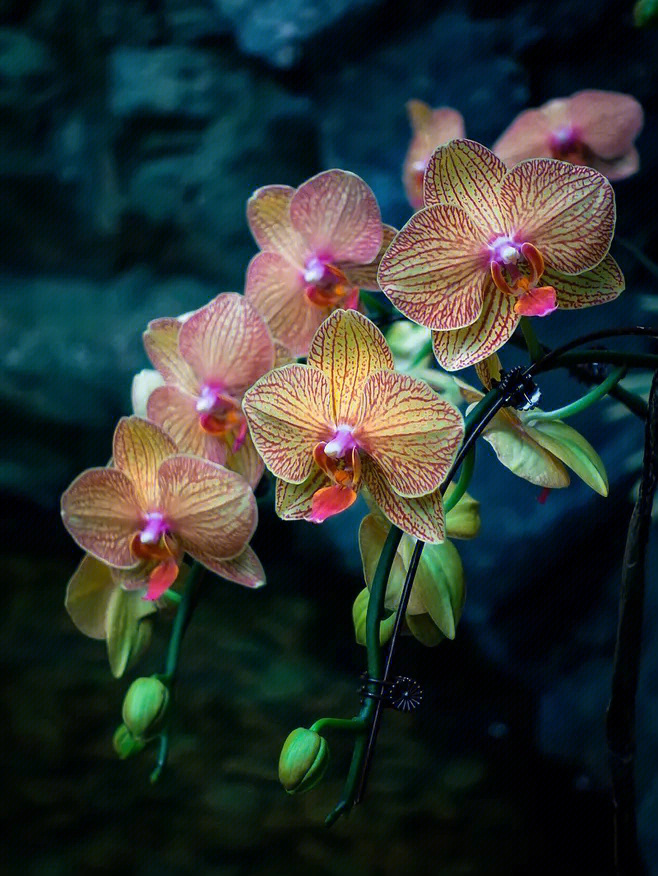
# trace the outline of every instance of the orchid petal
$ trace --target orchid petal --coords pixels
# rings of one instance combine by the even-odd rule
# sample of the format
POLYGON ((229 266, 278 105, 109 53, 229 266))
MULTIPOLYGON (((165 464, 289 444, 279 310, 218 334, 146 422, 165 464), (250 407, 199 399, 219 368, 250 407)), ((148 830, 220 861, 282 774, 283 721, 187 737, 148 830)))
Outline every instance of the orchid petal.
POLYGON ((373 291, 378 291, 380 287, 377 280, 377 276, 379 265, 381 260, 397 233, 396 229, 389 225, 383 225, 383 235, 381 247, 377 255, 373 261, 368 264, 360 265, 356 265, 349 263, 341 263, 337 267, 344 272, 350 285, 363 289, 373 291))
POLYGON ((423 173, 435 149, 439 146, 455 138, 463 138, 465 132, 464 121, 459 111, 446 107, 433 109, 420 100, 411 100, 406 105, 409 118, 414 134, 406 155, 403 167, 403 180, 408 199, 415 210, 423 207, 423 173))
POLYGON ((527 291, 516 300, 514 307, 515 312, 522 316, 528 316, 543 317, 555 311, 558 306, 556 294, 556 290, 551 286, 543 286, 545 287, 533 288, 527 291))
POLYGON ((191 367, 180 354, 178 343, 179 332, 183 323, 179 319, 167 318, 152 320, 143 335, 144 346, 149 359, 167 383, 177 385, 182 389, 192 394, 196 393, 199 383, 198 379, 191 367))
POLYGON ((330 481, 324 471, 315 467, 310 476, 300 484, 293 484, 277 479, 275 497, 275 509, 278 516, 285 520, 308 520, 312 510, 313 495, 319 490, 329 485, 330 481))
POLYGON ((292 226, 290 216, 290 203, 296 190, 288 186, 270 185, 256 190, 247 202, 247 218, 250 229, 260 249, 281 254, 302 268, 305 254, 305 246, 300 236, 292 226))
POLYGON ((323 322, 313 339, 307 358, 308 365, 320 370, 326 375, 331 387, 331 402, 334 422, 338 425, 354 425, 358 415, 362 385, 369 375, 381 369, 394 369, 393 356, 383 335, 373 322, 359 312, 338 310, 323 322))
POLYGON ((525 159, 543 157, 550 158, 552 155, 550 141, 551 127, 545 113, 539 109, 531 109, 520 113, 499 138, 493 146, 493 152, 510 168, 525 159))
POLYGON ((86 471, 79 475, 62 495, 61 504, 63 523, 77 544, 98 559, 118 567, 129 567, 136 564, 130 550, 131 539, 141 526, 142 512, 134 485, 127 475, 117 469, 105 468, 95 468, 86 471))
POLYGON ((429 328, 444 330, 461 328, 474 322, 482 309, 483 286, 489 275, 483 256, 486 245, 485 235, 461 208, 441 204, 424 208, 414 215, 397 235, 382 259, 377 278, 383 291, 395 306, 410 319, 429 328))
POLYGON ((149 399, 147 410, 149 418, 160 426, 174 441, 178 451, 205 458, 217 463, 224 464, 228 451, 225 441, 220 437, 211 435, 201 428, 195 398, 172 386, 164 386, 153 391, 149 399))
POLYGON ((148 579, 148 584, 147 591, 144 598, 149 601, 156 601, 171 587, 178 577, 179 566, 176 560, 172 559, 159 563, 151 572, 148 579))
POLYGON ((317 174, 298 188, 290 202, 290 215, 293 228, 299 233, 315 255, 334 262, 370 263, 377 255, 382 242, 382 228, 381 215, 375 196, 365 182, 355 174, 341 170, 330 170, 317 174))
POLYGON ((482 310, 477 320, 467 327, 452 331, 433 331, 433 347, 435 356, 439 364, 448 371, 457 371, 486 358, 504 345, 514 333, 520 318, 514 309, 515 299, 497 289, 491 281, 486 286, 482 310))
POLYGON ((429 493, 440 486, 453 461, 463 437, 463 419, 461 413, 450 404, 442 400, 421 380, 391 371, 381 371, 372 375, 364 384, 358 425, 354 435, 360 448, 377 463, 388 479, 395 492, 404 497, 416 497, 429 493))
MULTIPOLYGON (((439 545, 428 545, 423 552, 414 583, 414 589, 418 605, 421 610, 410 614, 427 614, 447 639, 454 639, 457 625, 462 612, 465 596, 464 576, 462 563, 457 549, 448 540, 439 545)), ((400 546, 400 551, 405 569, 409 568, 414 548, 410 539, 403 539, 400 546)))
POLYGON ((574 94, 569 101, 569 111, 574 124, 578 127, 582 141, 599 157, 609 160, 618 158, 630 150, 643 125, 644 120, 642 107, 636 99, 629 95, 613 92, 594 90, 586 90, 574 94))
POLYGON ((348 508, 356 501, 357 495, 356 490, 337 484, 333 484, 322 488, 315 493, 312 499, 312 507, 308 520, 314 523, 321 523, 330 517, 342 512, 348 508))
POLYGON ((495 353, 475 365, 475 370, 483 386, 488 391, 493 387, 493 381, 501 382, 502 377, 502 367, 498 355, 495 353))
MULTIPOLYGON (((446 533, 449 538, 468 539, 474 538, 480 530, 480 518, 479 509, 481 504, 466 492, 455 506, 446 513, 446 533)), ((456 485, 451 483, 445 492, 444 498, 447 502, 456 485)))
POLYGON ((429 543, 439 543, 445 540, 445 524, 442 497, 439 490, 417 498, 403 498, 396 494, 389 485, 387 477, 373 460, 366 457, 363 461, 362 478, 372 497, 387 519, 405 532, 414 537, 429 543))
POLYGON ((131 389, 131 402, 133 414, 145 419, 148 418, 147 411, 148 400, 152 392, 156 389, 164 385, 165 381, 161 374, 157 370, 150 368, 140 370, 133 378, 131 389))
POLYGON ((428 206, 438 204, 452 205, 466 212, 471 220, 486 236, 501 234, 504 229, 504 211, 499 198, 499 189, 506 172, 505 164, 483 145, 471 140, 463 139, 452 141, 437 149, 430 160, 424 178, 424 203, 428 206))
POLYGON ((591 166, 603 174, 609 179, 613 181, 618 181, 626 178, 634 174, 639 170, 640 164, 640 157, 637 148, 633 147, 626 153, 617 159, 605 160, 595 156, 591 162, 591 166))
POLYGON ((194 457, 180 454, 164 461, 159 472, 159 480, 162 493, 162 509, 175 537, 179 539, 183 548, 195 558, 209 556, 230 560, 242 551, 254 532, 257 521, 257 507, 252 491, 242 477, 214 463, 194 457))
POLYGON ((167 458, 177 453, 177 446, 169 435, 159 426, 152 422, 135 416, 121 418, 115 430, 113 441, 113 463, 115 468, 127 475, 134 485, 141 507, 145 511, 154 510, 158 503, 159 495, 157 472, 162 462, 167 458))
POLYGON ((275 356, 273 343, 267 326, 253 305, 241 295, 230 293, 223 293, 192 315, 179 330, 179 346, 181 354, 203 382, 218 384, 231 395, 239 396, 261 376, 273 367, 275 356))
POLYGON ((533 426, 528 425, 531 421, 531 414, 524 425, 528 435, 542 447, 570 468, 589 486, 600 495, 608 496, 608 480, 604 464, 594 449, 581 434, 567 424, 559 420, 538 422, 533 426))
POLYGON ((108 657, 112 673, 115 678, 121 677, 129 666, 138 658, 150 639, 149 627, 142 624, 143 620, 157 611, 153 602, 144 600, 140 592, 127 592, 119 586, 112 592, 106 615, 106 633, 108 657))
POLYGON ((521 163, 508 172, 501 186, 500 195, 509 215, 507 233, 534 245, 542 254, 547 266, 568 274, 577 274, 596 266, 608 252, 615 227, 615 206, 613 189, 601 174, 589 167, 577 166, 551 159, 532 159, 521 163))
POLYGON ((244 586, 255 589, 261 587, 266 583, 264 570, 260 561, 253 549, 248 544, 239 555, 229 560, 217 559, 209 555, 203 555, 201 562, 221 577, 244 586))
POLYGON ((277 253, 265 252, 257 255, 251 260, 247 270, 245 296, 255 307, 267 324, 273 336, 288 348, 293 355, 306 355, 309 345, 316 330, 330 311, 311 302, 305 294, 305 286, 302 275, 293 264, 277 253))
MULTIPOLYGON (((374 580, 381 555, 391 526, 390 522, 380 515, 370 513, 363 518, 359 527, 358 540, 366 586, 370 589, 374 580)), ((391 611, 395 611, 399 603, 400 596, 406 575, 406 570, 403 563, 399 546, 393 561, 386 588, 385 607, 391 611)), ((408 612, 413 614, 423 610, 418 601, 414 583, 409 600, 408 612)))
POLYGON ((591 270, 575 276, 566 276, 547 268, 541 280, 554 287, 557 293, 557 302, 560 309, 576 309, 606 303, 617 298, 625 287, 625 280, 619 267, 611 256, 607 255, 600 264, 591 270))
POLYGON ((245 479, 252 489, 256 487, 260 481, 265 468, 264 463, 253 443, 251 436, 247 434, 243 443, 238 450, 234 452, 228 448, 224 464, 226 468, 240 475, 245 479))
POLYGON ((328 441, 334 435, 331 423, 330 385, 326 376, 315 367, 293 364, 275 370, 261 378, 246 394, 243 401, 243 408, 248 420, 253 441, 268 468, 278 477, 293 483, 301 483, 309 476, 314 466, 313 449, 321 441, 328 441))
POLYGON ((87 554, 82 560, 70 580, 66 589, 65 607, 74 624, 84 635, 97 639, 105 639, 105 617, 111 594, 117 585, 112 576, 111 567, 87 554))

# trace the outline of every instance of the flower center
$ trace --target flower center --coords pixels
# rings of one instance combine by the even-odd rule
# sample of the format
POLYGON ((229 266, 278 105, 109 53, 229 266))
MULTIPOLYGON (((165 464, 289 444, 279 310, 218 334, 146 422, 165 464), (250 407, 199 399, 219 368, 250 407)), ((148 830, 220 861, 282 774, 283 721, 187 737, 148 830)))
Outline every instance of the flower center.
POLYGON ((315 446, 313 454, 316 463, 329 479, 330 484, 315 491, 312 498, 312 509, 308 520, 319 523, 351 506, 357 498, 361 477, 361 463, 357 444, 353 437, 349 427, 338 427, 334 437, 329 443, 321 442, 315 446))
POLYGON ((312 257, 306 263, 303 275, 306 297, 313 304, 319 307, 335 307, 339 305, 349 307, 353 307, 358 300, 358 288, 351 285, 343 272, 333 265, 317 257, 312 257))
POLYGON ((555 310, 557 306, 556 290, 551 286, 538 286, 545 267, 543 256, 535 246, 526 242, 521 244, 509 238, 499 237, 490 244, 490 268, 493 281, 499 290, 518 299, 513 307, 518 314, 530 316, 543 316, 555 310))
POLYGON ((337 427, 334 437, 324 446, 324 452, 326 456, 338 459, 343 458, 349 452, 358 447, 357 443, 353 436, 353 429, 349 426, 344 425, 337 427))
POLYGON ((173 557, 177 549, 176 541, 171 534, 169 525, 161 512, 155 511, 147 513, 144 517, 141 529, 133 538, 131 544, 131 551, 137 560, 158 561, 169 560, 173 557))
POLYGON ((197 398, 196 409, 199 414, 199 425, 208 434, 225 439, 234 454, 243 445, 247 432, 247 423, 238 401, 227 393, 220 384, 203 384, 197 398))
POLYGON ((573 126, 564 126, 553 131, 550 136, 549 143, 552 157, 560 160, 564 160, 574 164, 587 164, 587 148, 580 138, 579 132, 573 126))

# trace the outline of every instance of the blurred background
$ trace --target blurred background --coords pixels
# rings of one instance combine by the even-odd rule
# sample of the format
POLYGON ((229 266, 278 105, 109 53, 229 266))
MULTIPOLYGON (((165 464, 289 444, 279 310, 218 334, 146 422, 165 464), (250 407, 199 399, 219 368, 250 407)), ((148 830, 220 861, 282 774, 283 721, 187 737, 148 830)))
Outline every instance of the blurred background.
MULTIPOLYGON (((130 676, 117 682, 110 675, 103 643, 79 635, 63 610, 64 589, 79 554, 59 522, 58 496, 80 470, 108 460, 114 421, 130 409, 130 379, 146 362, 140 335, 149 319, 195 309, 221 291, 241 291, 247 262, 255 250, 243 214, 251 190, 268 183, 298 184, 319 170, 337 166, 359 173, 376 192, 385 221, 400 226, 410 215, 399 176, 410 134, 404 104, 411 97, 462 111, 469 136, 490 146, 519 110, 585 88, 615 89, 638 97, 646 112, 639 175, 617 185, 619 238, 612 250, 626 273, 628 292, 606 308, 554 315, 539 326, 549 345, 597 328, 657 320, 656 271, 641 255, 658 260, 658 215, 656 211, 658 31, 634 28, 631 2, 556 0, 442 3, 414 0, 0 0, 0 272, 0 447, 2 731, 0 766, 8 786, 1 799, 5 872, 36 876, 122 873, 126 876, 340 874, 610 873, 613 834, 604 735, 622 550, 641 458, 642 425, 610 400, 572 421, 598 449, 608 469, 612 494, 604 501, 577 480, 540 505, 537 490, 499 466, 487 444, 480 451, 471 493, 482 502, 482 535, 460 546, 469 593, 456 640, 426 651, 414 640, 403 640, 395 666, 423 683, 426 703, 413 717, 386 714, 366 803, 328 832, 321 821, 337 800, 349 753, 344 741, 331 739, 334 762, 328 781, 306 797, 286 797, 275 779, 278 751, 289 730, 325 715, 354 713, 364 656, 352 639, 351 602, 362 586, 355 533, 362 506, 321 527, 280 522, 266 507, 254 544, 268 572, 269 586, 255 593, 210 580, 184 644, 170 767, 158 786, 148 785, 154 752, 120 763, 110 745, 130 676)), ((644 854, 658 874, 658 582, 654 557, 650 569, 638 723, 639 819, 644 854)), ((135 675, 161 670, 168 626, 163 623, 135 675)), ((583 393, 563 377, 543 384, 547 409, 583 393)), ((645 377, 627 385, 641 391, 645 377)))

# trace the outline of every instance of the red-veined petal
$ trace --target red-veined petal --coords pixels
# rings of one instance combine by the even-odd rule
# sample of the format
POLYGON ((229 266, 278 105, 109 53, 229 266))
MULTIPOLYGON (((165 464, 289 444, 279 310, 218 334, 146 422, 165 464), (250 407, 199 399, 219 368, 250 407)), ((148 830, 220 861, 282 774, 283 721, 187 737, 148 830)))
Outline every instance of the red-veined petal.
POLYGON ((247 434, 242 445, 234 454, 229 447, 224 464, 228 469, 241 475, 249 484, 254 490, 261 478, 264 470, 264 463, 254 445, 250 435, 247 434))
POLYGON ((321 441, 329 441, 333 436, 330 400, 330 387, 328 379, 320 370, 306 365, 292 364, 277 369, 264 376, 245 394, 243 408, 248 420, 252 439, 265 464, 276 476, 293 483, 301 483, 309 476, 314 466, 313 449, 321 441))
POLYGON ((373 499, 389 521, 410 535, 429 543, 439 543, 445 540, 445 522, 442 498, 439 490, 417 498, 402 498, 391 489, 386 477, 373 460, 364 458, 362 471, 363 480, 373 499))
POLYGON ((277 253, 266 252, 256 255, 251 261, 247 269, 245 296, 255 307, 267 324, 274 338, 280 342, 294 355, 305 355, 315 332, 330 310, 313 304, 305 294, 305 285, 300 271, 289 261, 277 253))
POLYGON ((142 510, 155 510, 158 503, 159 491, 157 472, 162 462, 167 458, 177 453, 178 449, 173 439, 157 424, 135 416, 120 418, 113 437, 113 466, 126 474, 134 485, 142 510))
POLYGON ((453 331, 433 332, 433 345, 434 353, 439 364, 448 371, 460 370, 487 357, 504 345, 514 332, 519 322, 519 316, 514 310, 515 299, 511 296, 503 293, 494 286, 493 282, 489 280, 486 289, 482 311, 477 320, 465 328, 453 331))
POLYGON ((577 166, 551 159, 530 159, 519 164, 510 171, 503 181, 500 194, 509 214, 508 233, 525 242, 532 243, 544 257, 547 266, 568 274, 577 274, 596 266, 608 252, 615 227, 615 209, 614 194, 610 183, 597 171, 589 167, 577 166))
POLYGON ((171 386, 164 386, 153 391, 149 398, 147 409, 149 419, 161 426, 174 441, 179 452, 195 455, 223 464, 227 456, 228 448, 222 437, 210 435, 201 428, 195 398, 171 386))
POLYGON ((256 190, 247 202, 247 218, 250 229, 261 250, 276 252, 303 267, 305 253, 303 241, 291 224, 290 213, 290 203, 296 190, 288 186, 270 185, 256 190))
POLYGON ((127 475, 117 469, 107 468, 88 469, 78 476, 64 493, 61 500, 61 510, 64 525, 79 546, 97 558, 117 567, 131 567, 136 562, 130 550, 130 544, 135 533, 139 530, 142 520, 142 511, 134 485, 127 475))
POLYGON ((559 309, 578 309, 608 302, 616 299, 625 287, 625 282, 622 272, 612 256, 607 255, 601 263, 591 270, 575 276, 566 276, 549 269, 544 272, 542 282, 550 283, 556 290, 559 309))
POLYGON ((181 327, 179 335, 179 348, 182 355, 202 381, 209 383, 217 383, 231 395, 239 396, 261 376, 273 367, 275 356, 273 343, 267 326, 254 306, 240 294, 224 293, 219 295, 207 305, 194 313, 181 327))
POLYGON ((368 264, 360 265, 356 265, 349 263, 340 263, 337 267, 344 272, 350 284, 359 288, 372 291, 379 291, 379 286, 377 276, 379 265, 383 256, 397 233, 396 229, 388 225, 383 225, 383 233, 382 244, 378 253, 374 260, 368 264))
POLYGON ((239 555, 229 560, 218 559, 208 553, 199 557, 200 561, 218 575, 228 580, 253 589, 261 587, 266 583, 264 570, 259 559, 251 546, 247 545, 239 555))
POLYGON ((596 90, 586 90, 574 94, 569 101, 569 113, 583 141, 598 157, 609 160, 619 158, 631 149, 634 141, 642 129, 644 119, 642 107, 636 99, 629 95, 620 93, 596 90))
POLYGON ((170 524, 173 534, 194 559, 207 555, 223 559, 233 558, 242 551, 254 532, 257 521, 257 507, 252 491, 242 477, 215 463, 181 454, 165 460, 160 468, 159 477, 162 499, 162 510, 170 524))
POLYGON ((390 371, 381 371, 368 378, 363 387, 359 421, 354 435, 360 449, 376 462, 397 494, 406 497, 417 497, 431 492, 440 486, 453 461, 463 437, 464 426, 461 413, 450 404, 440 399, 426 383, 410 376, 390 371))
POLYGON ((406 105, 409 118, 414 134, 406 155, 403 167, 403 181, 408 199, 415 210, 423 206, 423 179, 424 171, 435 149, 439 146, 455 138, 463 138, 465 133, 464 120, 459 112, 448 107, 433 109, 420 100, 410 100, 406 105))
POLYGON ((504 233, 504 210, 499 200, 499 188, 507 170, 504 163, 484 146, 474 141, 464 139, 454 140, 436 149, 428 165, 424 179, 424 205, 447 204, 459 208, 467 213, 472 221, 487 237, 504 233))
POLYGON ((178 319, 170 318, 162 318, 151 321, 143 335, 144 346, 147 354, 154 367, 158 370, 167 383, 174 384, 192 394, 196 393, 199 383, 198 379, 191 367, 183 358, 180 353, 178 343, 179 332, 182 324, 178 319))
POLYGON ((459 328, 470 324, 476 320, 482 308, 482 288, 490 272, 485 257, 486 238, 464 211, 455 206, 435 205, 423 209, 414 215, 394 239, 381 261, 378 278, 381 288, 394 305, 410 319, 429 328, 445 330, 459 328))
POLYGON ((275 509, 278 516, 285 520, 308 520, 312 510, 312 503, 313 495, 319 490, 329 485, 330 481, 325 472, 315 466, 313 471, 307 479, 299 484, 293 484, 277 479, 275 497, 275 509))
POLYGON ((331 387, 331 403, 335 425, 354 425, 358 416, 362 386, 367 377, 376 371, 394 368, 393 356, 382 333, 367 317, 353 310, 347 311, 337 310, 323 322, 313 339, 307 358, 308 365, 318 369, 326 375, 331 387))
POLYGON ((531 109, 520 113, 499 138, 493 146, 493 151, 509 168, 523 160, 538 157, 545 157, 550 158, 552 154, 550 143, 551 128, 545 113, 540 109, 531 109))
POLYGON ((351 262, 357 264, 369 263, 376 257, 382 242, 382 225, 380 211, 374 194, 364 181, 353 173, 341 170, 330 170, 318 174, 299 187, 290 201, 290 215, 293 226, 301 235, 313 254, 332 262, 351 262))

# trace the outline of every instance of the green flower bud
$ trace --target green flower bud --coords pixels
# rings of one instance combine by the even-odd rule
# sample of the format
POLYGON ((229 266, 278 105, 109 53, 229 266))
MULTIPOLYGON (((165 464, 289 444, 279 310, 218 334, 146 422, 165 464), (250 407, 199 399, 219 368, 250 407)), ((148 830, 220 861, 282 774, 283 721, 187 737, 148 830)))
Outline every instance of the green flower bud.
POLYGON ((113 745, 115 750, 121 759, 125 759, 140 752, 145 746, 146 742, 143 740, 135 738, 125 724, 121 724, 115 732, 113 739, 113 745))
POLYGON ((317 733, 305 728, 298 728, 290 733, 285 742, 282 749, 279 762, 279 779, 287 793, 292 794, 305 792, 316 786, 322 779, 328 766, 330 758, 329 748, 326 740, 317 733))
POLYGON ((157 677, 135 679, 128 690, 123 703, 122 716, 125 724, 129 731, 138 739, 147 739, 155 734, 161 726, 168 707, 170 694, 168 688, 157 677))

